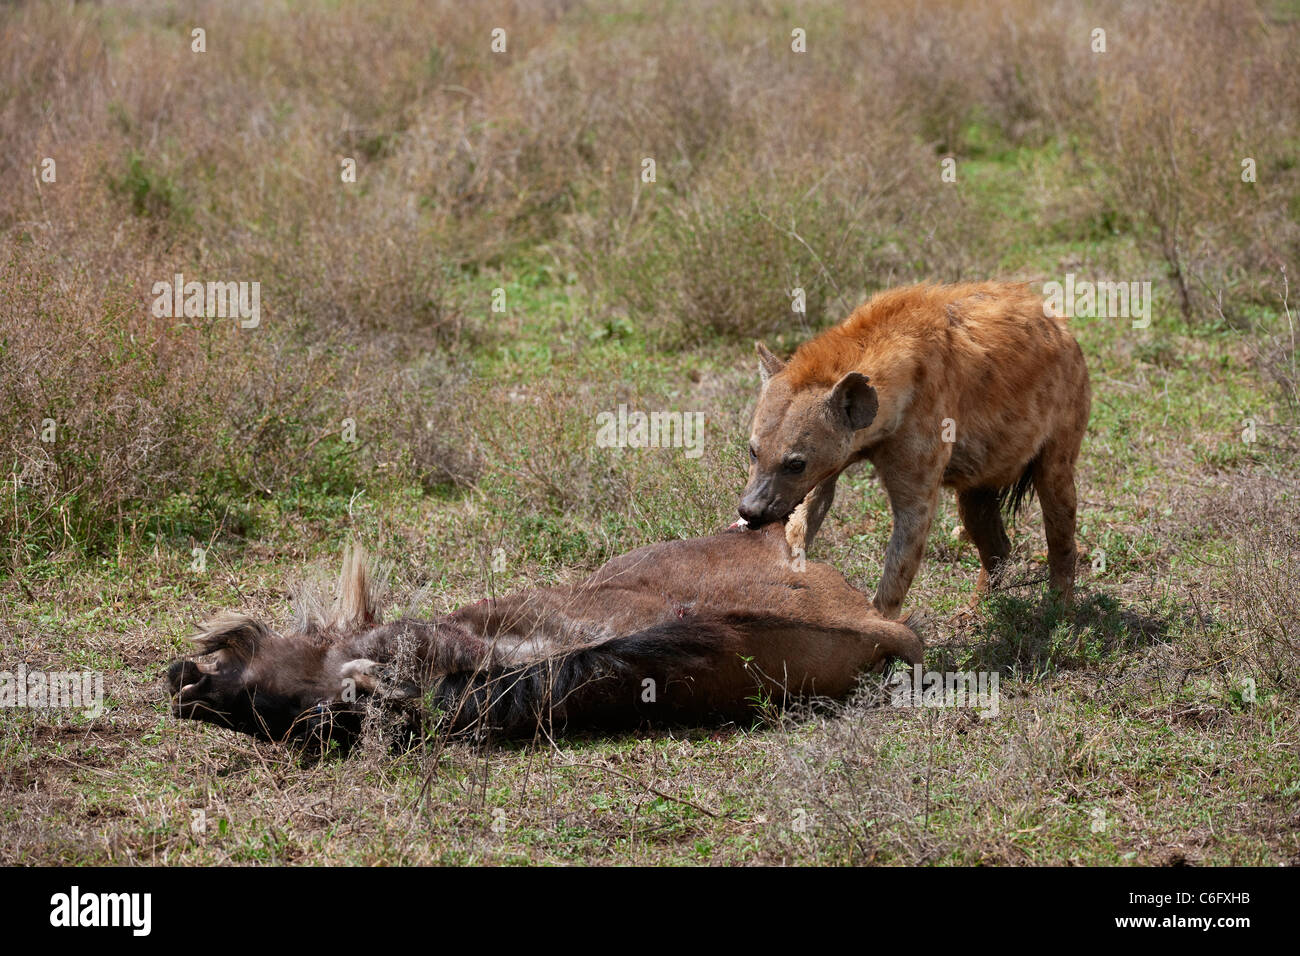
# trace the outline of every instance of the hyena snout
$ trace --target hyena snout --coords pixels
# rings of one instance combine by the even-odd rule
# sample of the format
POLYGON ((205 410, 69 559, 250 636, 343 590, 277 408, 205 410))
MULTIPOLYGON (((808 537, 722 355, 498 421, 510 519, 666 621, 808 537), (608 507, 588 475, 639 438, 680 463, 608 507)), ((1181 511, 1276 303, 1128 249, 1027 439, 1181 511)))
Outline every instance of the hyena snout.
POLYGON ((778 521, 783 521, 788 518, 793 508, 785 506, 782 497, 772 495, 770 490, 763 486, 753 490, 747 490, 738 505, 738 513, 750 528, 757 528, 778 521))

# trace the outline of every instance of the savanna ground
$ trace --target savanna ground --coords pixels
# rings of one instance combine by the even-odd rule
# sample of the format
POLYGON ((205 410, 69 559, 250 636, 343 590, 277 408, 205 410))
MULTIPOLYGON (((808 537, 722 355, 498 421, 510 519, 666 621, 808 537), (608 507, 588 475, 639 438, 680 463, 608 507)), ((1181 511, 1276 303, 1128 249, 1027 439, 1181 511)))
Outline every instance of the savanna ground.
MULTIPOLYGON (((107 713, 0 711, 0 863, 1293 863, 1300 860, 1300 493, 1295 334, 1300 254, 1300 9, 1293 3, 949 3, 801 4, 303 2, 182 5, 134 0, 108 4, 16 3, 0 10, 0 451, 0 667, 103 672, 107 713), (505 590, 580 578, 612 556, 645 543, 712 531, 729 522, 744 478, 747 416, 756 392, 755 336, 785 352, 878 289, 912 281, 995 277, 1062 282, 1065 277, 1152 282, 1151 326, 1099 315, 1072 319, 1092 371, 1094 410, 1080 465, 1080 603, 1072 617, 1045 603, 1042 527, 1035 507, 1015 524, 1016 573, 968 615, 978 565, 947 497, 907 604, 928 614, 928 667, 1001 672, 1001 714, 890 708, 875 680, 843 711, 759 718, 752 724, 481 749, 438 741, 397 754, 372 740, 350 759, 305 763, 286 749, 169 717, 160 677, 196 623, 220 608, 247 608, 284 623, 293 582, 328 576, 354 537, 390 561, 394 593, 429 615, 505 590), (261 326, 151 315, 153 282, 186 278, 261 282, 261 326), (597 448, 595 414, 618 407, 705 412, 704 452, 597 448), (790 311, 793 287, 807 290, 807 314, 790 311), (342 159, 357 161, 356 183, 341 181, 342 159)), ((890 529, 885 497, 867 468, 847 478, 814 553, 871 592, 890 529)))

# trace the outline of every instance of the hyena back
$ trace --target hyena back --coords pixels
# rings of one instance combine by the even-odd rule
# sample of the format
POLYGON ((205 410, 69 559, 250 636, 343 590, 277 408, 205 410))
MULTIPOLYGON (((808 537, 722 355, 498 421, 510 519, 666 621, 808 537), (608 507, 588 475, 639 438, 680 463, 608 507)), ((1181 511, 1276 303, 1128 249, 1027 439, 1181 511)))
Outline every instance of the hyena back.
POLYGON ((941 486, 955 489, 962 523, 979 553, 982 567, 977 588, 979 595, 1011 551, 1000 511, 1016 507, 1030 490, 1038 493, 1044 517, 1052 587, 1067 605, 1072 599, 1075 564, 1076 495, 1074 469, 1090 412, 1090 385, 1082 352, 1061 319, 1047 314, 1043 299, 1021 284, 975 283, 907 287, 878 294, 843 322, 804 344, 786 364, 758 343, 762 389, 751 426, 749 481, 738 510, 751 527, 785 519, 791 545, 810 546, 831 504, 838 475, 854 461, 872 461, 888 495, 894 523, 874 604, 886 617, 896 617, 920 562, 941 486))

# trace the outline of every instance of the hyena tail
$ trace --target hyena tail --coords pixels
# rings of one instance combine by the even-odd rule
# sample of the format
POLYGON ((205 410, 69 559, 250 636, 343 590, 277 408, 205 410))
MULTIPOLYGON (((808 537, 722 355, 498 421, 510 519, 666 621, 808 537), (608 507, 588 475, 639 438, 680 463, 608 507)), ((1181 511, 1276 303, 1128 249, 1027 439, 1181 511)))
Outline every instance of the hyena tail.
POLYGON ((642 719, 703 717, 711 701, 704 687, 689 688, 708 679, 738 644, 734 631, 724 623, 696 619, 664 624, 526 664, 461 671, 442 676, 424 697, 439 715, 440 729, 483 736, 519 737, 566 725, 585 728, 637 725, 642 719), (672 684, 674 700, 658 702, 672 684))
POLYGON ((1037 456, 1027 464, 1019 477, 1014 483, 1003 488, 998 491, 998 499, 999 509, 1009 517, 1014 518, 1032 498, 1034 493, 1033 477, 1039 461, 1037 456))

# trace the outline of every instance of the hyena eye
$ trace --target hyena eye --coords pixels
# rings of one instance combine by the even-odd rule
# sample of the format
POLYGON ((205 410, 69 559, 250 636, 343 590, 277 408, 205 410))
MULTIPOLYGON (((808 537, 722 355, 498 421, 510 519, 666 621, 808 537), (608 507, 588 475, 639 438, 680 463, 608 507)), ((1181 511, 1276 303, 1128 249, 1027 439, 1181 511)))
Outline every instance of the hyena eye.
POLYGON ((806 463, 803 459, 790 459, 784 462, 784 468, 788 473, 797 474, 804 471, 806 463))
POLYGON ((754 462, 757 458, 757 454, 756 450, 753 445, 750 445, 748 451, 750 460, 754 462))

